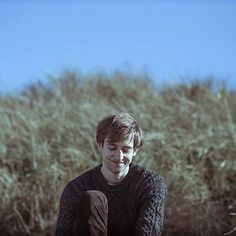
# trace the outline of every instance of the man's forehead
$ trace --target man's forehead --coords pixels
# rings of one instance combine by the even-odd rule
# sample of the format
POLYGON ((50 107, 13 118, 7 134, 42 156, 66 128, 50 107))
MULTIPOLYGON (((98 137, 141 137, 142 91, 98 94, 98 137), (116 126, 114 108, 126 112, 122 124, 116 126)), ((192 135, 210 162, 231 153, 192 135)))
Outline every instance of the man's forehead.
POLYGON ((105 141, 109 144, 116 146, 121 145, 131 147, 133 147, 133 135, 129 135, 128 137, 122 140, 115 141, 111 139, 113 138, 106 138, 105 141))

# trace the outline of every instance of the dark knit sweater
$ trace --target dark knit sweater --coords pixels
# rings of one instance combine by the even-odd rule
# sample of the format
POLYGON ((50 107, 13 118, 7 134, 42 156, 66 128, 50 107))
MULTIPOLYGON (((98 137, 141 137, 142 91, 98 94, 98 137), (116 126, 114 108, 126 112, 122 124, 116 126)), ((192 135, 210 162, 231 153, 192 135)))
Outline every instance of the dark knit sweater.
POLYGON ((157 173, 150 171, 143 167, 137 165, 131 164, 128 175, 117 185, 109 185, 101 172, 101 165, 98 166, 84 173, 68 183, 63 192, 60 203, 60 210, 57 223, 56 234, 58 236, 70 236, 72 232, 72 226, 75 216, 79 199, 83 191, 92 190, 98 190, 104 193, 108 200, 108 236, 113 236, 117 235, 124 236, 156 236, 161 235, 164 215, 164 208, 166 196, 166 185, 162 177, 157 173))

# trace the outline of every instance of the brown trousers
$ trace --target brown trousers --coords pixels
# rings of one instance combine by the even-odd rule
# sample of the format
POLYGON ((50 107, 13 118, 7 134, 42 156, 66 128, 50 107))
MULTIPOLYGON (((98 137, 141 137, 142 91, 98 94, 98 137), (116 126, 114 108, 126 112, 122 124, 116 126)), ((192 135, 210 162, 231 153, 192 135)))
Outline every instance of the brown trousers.
POLYGON ((72 232, 72 236, 107 236, 107 226, 108 206, 107 199, 106 197, 102 192, 94 190, 90 190, 85 192, 81 198, 81 200, 79 203, 77 212, 75 220, 73 225, 72 232))

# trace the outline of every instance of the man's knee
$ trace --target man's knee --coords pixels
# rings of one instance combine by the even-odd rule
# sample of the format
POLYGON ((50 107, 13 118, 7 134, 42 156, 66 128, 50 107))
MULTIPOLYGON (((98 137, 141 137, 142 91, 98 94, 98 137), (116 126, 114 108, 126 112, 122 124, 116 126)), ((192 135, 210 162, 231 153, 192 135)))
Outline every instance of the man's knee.
POLYGON ((95 190, 89 190, 85 192, 85 196, 89 199, 90 205, 91 208, 95 207, 99 207, 100 209, 103 208, 106 212, 108 207, 107 201, 107 197, 106 199, 105 193, 104 195, 101 191, 95 190))
POLYGON ((76 216, 73 227, 73 235, 78 235, 75 233, 79 232, 83 232, 82 236, 83 235, 88 235, 89 229, 89 227, 91 231, 91 225, 99 225, 99 228, 103 229, 103 231, 107 224, 108 206, 108 202, 106 197, 102 192, 95 190, 88 190, 90 191, 86 191, 81 195, 78 207, 76 216))

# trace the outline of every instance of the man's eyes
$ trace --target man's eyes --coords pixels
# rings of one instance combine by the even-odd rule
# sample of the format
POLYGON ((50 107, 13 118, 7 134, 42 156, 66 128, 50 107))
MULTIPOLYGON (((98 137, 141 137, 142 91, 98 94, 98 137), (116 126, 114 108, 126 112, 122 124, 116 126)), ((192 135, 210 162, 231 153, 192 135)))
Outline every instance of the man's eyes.
POLYGON ((108 149, 113 151, 117 149, 116 147, 108 147, 108 149))
MULTIPOLYGON (((125 148, 122 149, 123 153, 127 153, 131 151, 131 149, 125 148)), ((109 147, 108 145, 108 149, 112 151, 118 150, 117 149, 117 147, 109 147)))
POLYGON ((127 153, 131 151, 131 149, 124 148, 122 151, 124 152, 122 153, 127 153))

